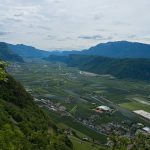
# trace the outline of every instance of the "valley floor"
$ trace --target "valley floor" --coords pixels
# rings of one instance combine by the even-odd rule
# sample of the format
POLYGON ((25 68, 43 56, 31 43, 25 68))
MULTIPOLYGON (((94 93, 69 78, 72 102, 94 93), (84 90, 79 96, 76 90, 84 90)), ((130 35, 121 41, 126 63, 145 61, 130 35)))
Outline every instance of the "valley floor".
POLYGON ((8 70, 15 78, 23 84, 27 91, 33 95, 38 105, 48 112, 53 121, 59 126, 65 129, 71 128, 72 130, 76 132, 78 138, 72 138, 73 143, 75 143, 77 150, 79 146, 87 150, 91 148, 94 149, 91 145, 93 140, 99 144, 106 144, 107 136, 111 135, 114 130, 120 134, 125 135, 134 136, 137 130, 142 130, 143 127, 150 125, 149 120, 141 117, 132 111, 138 110, 142 110, 150 112, 150 94, 150 82, 135 81, 123 80, 118 79, 109 75, 99 75, 83 72, 75 68, 68 67, 64 64, 58 63, 52 63, 41 60, 33 60, 26 63, 17 63, 12 65, 8 70), (104 112, 104 111, 98 113, 95 109, 99 106, 105 106, 109 107, 111 111, 104 112), (80 143, 78 139, 88 138, 91 143, 85 145, 80 143), (138 123, 142 123, 142 127, 138 127, 138 123))

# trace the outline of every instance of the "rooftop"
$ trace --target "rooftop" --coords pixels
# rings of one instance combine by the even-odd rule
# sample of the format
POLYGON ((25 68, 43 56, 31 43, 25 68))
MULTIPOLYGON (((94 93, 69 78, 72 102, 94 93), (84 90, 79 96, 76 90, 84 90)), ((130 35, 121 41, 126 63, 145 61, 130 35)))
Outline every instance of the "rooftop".
POLYGON ((143 130, 149 133, 150 133, 150 128, 148 127, 144 127, 143 130))
POLYGON ((149 120, 150 120, 150 113, 143 110, 135 110, 137 111, 132 111, 135 113, 149 120))
POLYGON ((111 109, 107 106, 99 106, 96 108, 108 111, 111 109))

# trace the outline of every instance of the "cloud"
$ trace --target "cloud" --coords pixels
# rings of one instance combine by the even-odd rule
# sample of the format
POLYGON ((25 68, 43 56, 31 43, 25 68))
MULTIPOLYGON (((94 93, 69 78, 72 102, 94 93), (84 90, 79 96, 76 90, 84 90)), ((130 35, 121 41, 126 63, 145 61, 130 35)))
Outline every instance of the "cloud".
POLYGON ((54 39, 58 38, 54 35, 48 35, 48 37, 47 35, 48 39, 54 39))
POLYGON ((10 34, 10 32, 0 31, 0 36, 4 36, 10 34))
POLYGON ((21 22, 24 21, 22 19, 12 18, 7 18, 3 21, 6 23, 9 23, 18 22, 16 23, 21 22))
POLYGON ((96 21, 101 20, 104 16, 103 11, 102 13, 99 9, 98 11, 92 12, 92 15, 91 13, 92 18, 96 21))
POLYGON ((92 40, 90 39, 94 40, 98 40, 104 38, 102 36, 98 35, 89 36, 85 35, 86 36, 78 36, 78 38, 88 40, 92 40))
POLYGON ((17 13, 13 15, 16 17, 21 17, 25 15, 24 12, 15 12, 17 13))
POLYGON ((139 37, 136 35, 128 35, 128 38, 133 39, 139 37))
POLYGON ((114 25, 119 26, 130 26, 130 23, 125 22, 121 21, 123 22, 119 21, 117 21, 113 23, 114 25))
POLYGON ((113 38, 111 36, 107 37, 105 37, 101 35, 94 35, 90 36, 84 35, 86 36, 78 36, 79 39, 90 40, 111 40, 113 38))
POLYGON ((37 28, 49 31, 52 29, 49 27, 47 27, 43 25, 37 25, 37 28))
POLYGON ((56 48, 65 49, 84 49, 99 43, 102 42, 106 42, 112 40, 130 40, 134 41, 150 43, 149 39, 150 29, 150 15, 149 11, 150 1, 148 0, 109 0, 3 0, 5 1, 0 0, 0 30, 4 31, 0 33, 1 37, 6 38, 5 42, 16 43, 21 43, 31 45, 38 47, 42 49, 56 48), (3 32, 8 30, 9 32, 3 32))

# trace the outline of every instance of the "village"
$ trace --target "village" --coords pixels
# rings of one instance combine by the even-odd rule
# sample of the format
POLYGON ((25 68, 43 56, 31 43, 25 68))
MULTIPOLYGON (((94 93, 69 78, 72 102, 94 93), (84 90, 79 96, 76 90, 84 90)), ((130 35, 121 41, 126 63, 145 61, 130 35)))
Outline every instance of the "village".
POLYGON ((56 103, 56 104, 50 101, 51 100, 40 99, 34 98, 34 101, 37 102, 40 107, 45 107, 49 109, 50 110, 54 111, 58 113, 62 116, 70 116, 72 115, 68 112, 67 111, 66 107, 60 104, 61 103, 56 103))
MULTIPOLYGON (((87 118, 80 118, 82 117, 75 118, 67 109, 67 108, 59 103, 55 103, 49 100, 41 99, 34 98, 34 100, 40 107, 44 107, 48 108, 48 109, 60 114, 60 116, 64 117, 66 116, 73 117, 76 122, 80 123, 88 128, 93 130, 100 134, 109 135, 113 134, 114 132, 119 135, 123 135, 128 137, 132 137, 139 133, 144 133, 142 134, 149 135, 150 133, 150 128, 146 126, 141 123, 135 123, 128 120, 125 120, 120 123, 114 122, 110 122, 105 124, 101 124, 99 125, 94 122, 101 116, 98 115, 103 113, 106 114, 110 114, 114 112, 115 110, 107 106, 100 106, 96 107, 93 111, 94 111, 98 114, 90 116, 87 118)), ((69 129, 66 129, 65 132, 67 131, 67 134, 72 134, 69 129)))

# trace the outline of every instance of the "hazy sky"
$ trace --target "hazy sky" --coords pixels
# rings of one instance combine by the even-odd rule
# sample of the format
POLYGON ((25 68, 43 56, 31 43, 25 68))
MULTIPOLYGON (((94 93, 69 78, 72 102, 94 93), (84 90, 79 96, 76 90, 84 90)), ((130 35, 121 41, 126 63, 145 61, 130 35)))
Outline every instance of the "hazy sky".
POLYGON ((21 43, 34 46, 38 48, 50 50, 51 49, 82 49, 87 48, 96 44, 103 42, 121 40, 139 41, 140 42, 150 43, 150 0, 0 0, 0 41, 3 41, 13 43, 21 43))

